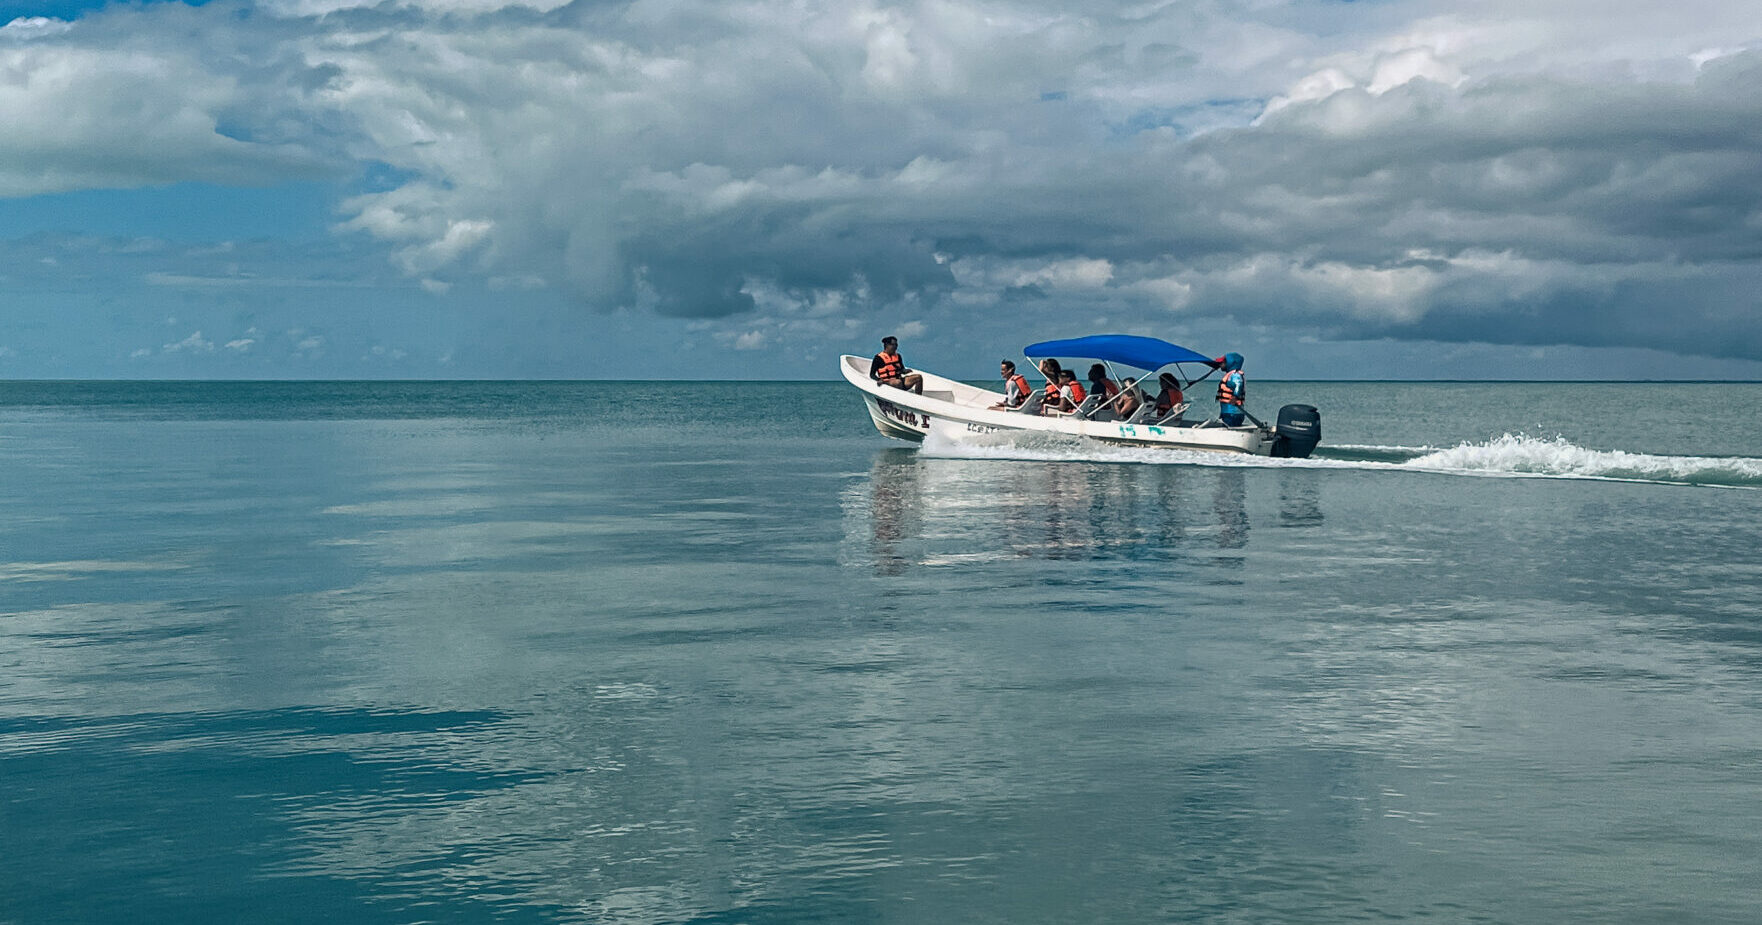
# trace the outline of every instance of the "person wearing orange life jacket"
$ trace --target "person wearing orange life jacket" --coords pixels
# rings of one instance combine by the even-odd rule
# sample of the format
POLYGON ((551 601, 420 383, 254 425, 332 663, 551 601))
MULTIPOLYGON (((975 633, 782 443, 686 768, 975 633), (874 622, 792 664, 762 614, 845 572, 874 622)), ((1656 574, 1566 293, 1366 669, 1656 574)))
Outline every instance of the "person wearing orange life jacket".
POLYGON ((1073 412, 1086 399, 1087 394, 1083 388, 1078 382, 1074 370, 1061 370, 1061 380, 1058 392, 1058 410, 1068 413, 1073 412))
POLYGON ((1088 391, 1090 395, 1100 396, 1101 400, 1099 407, 1114 408, 1112 402, 1120 392, 1120 387, 1108 378, 1106 367, 1102 364, 1097 363, 1092 365, 1088 373, 1089 385, 1088 391))
POLYGON ((1041 409, 1041 414, 1047 414, 1059 409, 1061 405, 1061 393, 1062 369, 1057 360, 1048 358, 1041 361, 1038 367, 1046 381, 1041 409))
POLYGON ((1220 408, 1219 420, 1227 426, 1239 426, 1244 424, 1246 387, 1245 376, 1242 370, 1244 359, 1240 354, 1231 352, 1213 361, 1213 365, 1224 370, 1224 376, 1219 385, 1217 396, 1220 408))
POLYGON ((897 338, 891 334, 882 339, 883 350, 872 359, 870 376, 879 384, 902 389, 909 389, 919 394, 923 392, 922 377, 906 367, 897 349, 897 338))
POLYGON ((990 406, 990 410, 1008 410, 1018 408, 1026 401, 1031 391, 1025 378, 1016 372, 1015 363, 1005 358, 1000 364, 1000 371, 1005 384, 1005 400, 1001 403, 990 406))
POLYGON ((1162 373, 1159 377, 1158 382, 1160 390, 1156 399, 1156 413, 1159 418, 1170 414, 1176 406, 1181 405, 1185 400, 1177 378, 1173 373, 1162 373))

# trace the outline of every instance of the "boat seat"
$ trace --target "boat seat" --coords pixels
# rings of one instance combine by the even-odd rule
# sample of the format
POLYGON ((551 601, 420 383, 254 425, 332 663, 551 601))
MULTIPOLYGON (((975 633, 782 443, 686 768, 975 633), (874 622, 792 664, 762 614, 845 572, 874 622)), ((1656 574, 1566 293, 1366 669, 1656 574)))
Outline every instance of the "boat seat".
POLYGON ((1089 395, 1076 408, 1072 414, 1077 419, 1091 419, 1098 409, 1101 403, 1100 397, 1094 395, 1089 395))
POLYGON ((1042 391, 1036 390, 1029 395, 1022 405, 1010 410, 1014 413, 1036 415, 1040 413, 1045 397, 1042 391))
POLYGON ((1126 422, 1132 424, 1145 424, 1152 423, 1152 419, 1155 415, 1155 407, 1154 402, 1145 399, 1126 422))
MULTIPOLYGON (((1168 414, 1153 422, 1155 426, 1164 426, 1172 423, 1177 426, 1181 424, 1181 419, 1185 412, 1190 407, 1189 403, 1183 402, 1173 407, 1168 414)), ((1151 405, 1154 414, 1154 405, 1151 405)))

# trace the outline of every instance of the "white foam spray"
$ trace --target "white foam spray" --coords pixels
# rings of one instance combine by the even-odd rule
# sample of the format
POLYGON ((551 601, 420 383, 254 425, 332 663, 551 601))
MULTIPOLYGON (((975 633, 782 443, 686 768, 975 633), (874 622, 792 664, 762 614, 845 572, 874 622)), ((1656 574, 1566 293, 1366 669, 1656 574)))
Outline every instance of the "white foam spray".
POLYGON ((1572 444, 1564 438, 1540 439, 1530 436, 1506 434, 1485 443, 1464 443, 1452 448, 1430 452, 1403 463, 1403 467, 1451 472, 1609 479, 1750 487, 1762 487, 1762 459, 1736 457, 1728 458, 1645 454, 1614 450, 1592 450, 1572 444))

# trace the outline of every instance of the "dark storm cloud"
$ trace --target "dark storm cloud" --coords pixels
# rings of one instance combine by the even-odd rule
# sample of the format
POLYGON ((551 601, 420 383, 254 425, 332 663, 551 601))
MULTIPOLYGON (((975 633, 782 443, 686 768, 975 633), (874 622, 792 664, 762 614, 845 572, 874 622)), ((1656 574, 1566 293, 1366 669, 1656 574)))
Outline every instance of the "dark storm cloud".
POLYGON ((1545 79, 1503 79, 1457 92, 1430 82, 1415 82, 1377 97, 1349 89, 1316 104, 1282 110, 1252 129, 1218 133, 1191 144, 1192 153, 1229 166, 1200 211, 1216 214, 1251 209, 1230 251, 1291 255, 1295 282, 1317 267, 1337 267, 1340 280, 1363 274, 1362 287, 1293 286, 1275 307, 1265 304, 1266 289, 1253 287, 1216 299, 1246 317, 1285 321, 1306 316, 1342 337, 1390 336, 1535 344, 1646 345, 1731 357, 1762 357, 1755 310, 1762 229, 1762 56, 1752 52, 1713 62, 1694 83, 1599 86, 1545 79), (1389 313, 1363 312, 1381 294, 1389 313))
MULTIPOLYGON (((1064 295, 1102 303, 1153 302, 1132 281, 1171 280, 1190 288, 1189 304, 1255 322, 1311 325, 1334 336, 1466 340, 1521 344, 1650 345, 1736 357, 1760 357, 1752 300, 1762 246, 1762 54, 1747 53, 1712 62, 1693 83, 1600 85, 1542 77, 1502 78, 1461 89, 1419 79, 1375 95, 1358 87, 1274 112, 1258 124, 1185 139, 1157 135, 1121 140, 1108 149, 1013 148, 885 173, 836 178, 717 175, 656 185, 680 202, 732 197, 724 212, 678 216, 628 256, 662 272, 650 277, 670 310, 709 315, 751 308, 737 293, 753 275, 798 288, 833 287, 858 276, 941 293, 949 279, 937 259, 1021 261, 1105 260, 1115 269, 1109 285, 1064 295)), ((1001 277, 994 281, 1000 298, 1042 289, 1001 277)))

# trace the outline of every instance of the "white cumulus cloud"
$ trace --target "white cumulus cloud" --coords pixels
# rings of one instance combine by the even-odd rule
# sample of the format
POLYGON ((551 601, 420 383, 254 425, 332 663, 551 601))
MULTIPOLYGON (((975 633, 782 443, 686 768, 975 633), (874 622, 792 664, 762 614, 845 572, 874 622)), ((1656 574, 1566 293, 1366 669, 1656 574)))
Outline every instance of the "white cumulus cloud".
MULTIPOLYGON (((413 285, 439 295, 468 282, 499 292, 565 291, 584 305, 728 322, 741 349, 817 333, 834 337, 850 319, 1011 312, 1026 318, 1145 317, 1178 310, 1342 336, 1670 346, 1762 359, 1762 320, 1719 306, 1755 305, 1762 206, 1762 25, 1749 1, 1445 4, 1090 4, 1078 9, 1031 0, 560 3, 556 0, 274 0, 244 17, 228 5, 112 5, 72 20, 18 19, 0 31, 0 197, 179 183, 270 184, 319 179, 354 191, 338 201, 337 236, 378 246, 413 285)), ((194 290, 228 276, 162 271, 151 282, 194 290)))
POLYGON ((167 353, 186 351, 193 353, 206 353, 214 351, 214 344, 202 336, 202 332, 198 330, 193 332, 185 338, 179 341, 163 345, 162 350, 167 353))

